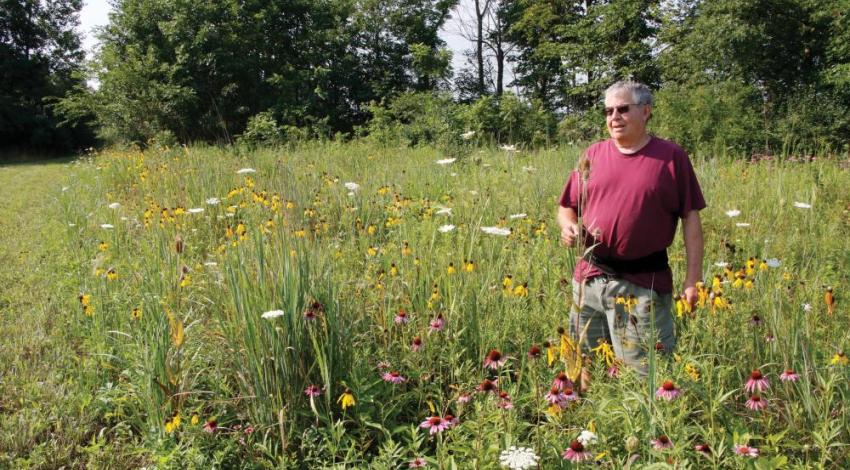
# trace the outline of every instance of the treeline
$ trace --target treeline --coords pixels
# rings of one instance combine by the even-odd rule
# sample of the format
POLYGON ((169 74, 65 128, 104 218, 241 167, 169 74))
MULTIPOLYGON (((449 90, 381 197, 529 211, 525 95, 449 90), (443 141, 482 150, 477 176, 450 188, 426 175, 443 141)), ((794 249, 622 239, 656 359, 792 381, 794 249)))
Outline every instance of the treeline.
POLYGON ((55 109, 55 101, 85 82, 81 73, 84 57, 80 44, 80 39, 75 29, 82 4, 81 0, 2 0, 0 4, 0 150, 8 155, 12 151, 28 152, 67 151, 94 143, 92 128, 85 123, 93 117, 81 111, 76 122, 67 122, 55 109))
POLYGON ((302 139, 366 136, 385 142, 430 143, 453 146, 467 139, 524 145, 584 141, 603 135, 600 94, 612 81, 632 77, 658 90, 652 125, 655 133, 671 137, 689 148, 720 148, 743 152, 844 152, 850 133, 850 0, 581 0, 465 0, 460 10, 456 0, 221 0, 213 2, 182 0, 119 0, 109 25, 100 33, 101 49, 89 68, 97 89, 80 81, 52 107, 68 122, 92 120, 102 140, 140 143, 215 142, 280 143, 302 139), (466 67, 452 71, 450 52, 437 33, 459 11, 473 12, 458 19, 469 45, 466 67))

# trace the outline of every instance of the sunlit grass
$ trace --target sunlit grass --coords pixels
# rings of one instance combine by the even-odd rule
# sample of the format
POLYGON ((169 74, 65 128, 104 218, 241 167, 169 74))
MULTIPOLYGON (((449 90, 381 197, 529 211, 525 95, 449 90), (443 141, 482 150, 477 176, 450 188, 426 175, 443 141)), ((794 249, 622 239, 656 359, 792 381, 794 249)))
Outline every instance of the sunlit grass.
MULTIPOLYGON (((571 466, 561 456, 584 429, 594 431, 599 441, 588 445, 589 457, 617 468, 632 460, 718 468, 743 467, 752 462, 734 453, 734 444, 759 448, 758 465, 839 466, 847 462, 847 364, 840 353, 849 346, 844 322, 848 259, 848 174, 834 161, 753 164, 693 157, 709 207, 702 213, 706 235, 703 306, 677 318, 678 346, 675 356, 659 358, 649 383, 626 371, 613 380, 601 358, 587 357, 594 382, 587 396, 560 405, 547 402, 555 376, 564 369, 558 327, 566 327, 575 252, 559 245, 554 216, 558 194, 580 151, 574 148, 530 152, 477 149, 452 162, 436 150, 383 148, 357 143, 316 143, 293 149, 180 148, 164 151, 109 151, 66 167, 68 190, 51 189, 54 230, 47 240, 64 248, 63 285, 40 287, 62 305, 66 339, 76 345, 75 357, 85 358, 97 417, 120 438, 141 450, 142 459, 165 466, 206 465, 251 466, 259 462, 305 468, 401 468, 417 457, 442 468, 496 468, 502 451, 513 445, 533 448, 545 469, 571 466), (744 386, 755 368, 768 377, 770 388, 758 393, 768 406, 759 412, 748 408, 744 386), (682 393, 672 401, 657 399, 655 388, 669 380, 682 393), (433 434, 419 424, 452 415, 458 422, 433 434), (492 370, 483 363, 494 348, 508 361, 492 370), (824 300, 825 286, 832 286, 838 300, 831 315, 824 300), (787 368, 800 374, 796 383, 778 379, 787 368), (478 390, 485 379, 496 381, 496 393, 478 390), (696 444, 709 444, 711 457, 693 450, 696 444), (652 449, 666 435, 672 448, 652 449), (550 366, 546 344, 556 353, 550 366)), ((677 284, 685 270, 682 243, 678 238, 670 253, 677 284)), ((18 443, 11 456, 24 452, 18 443)))

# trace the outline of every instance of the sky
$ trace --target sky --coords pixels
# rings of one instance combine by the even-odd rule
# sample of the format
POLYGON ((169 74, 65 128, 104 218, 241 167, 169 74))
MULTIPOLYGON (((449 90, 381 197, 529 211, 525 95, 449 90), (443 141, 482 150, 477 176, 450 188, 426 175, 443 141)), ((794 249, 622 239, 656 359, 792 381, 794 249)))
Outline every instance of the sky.
MULTIPOLYGON (((83 45, 89 59, 97 43, 93 30, 96 27, 105 25, 109 22, 108 13, 112 10, 107 0, 85 0, 80 16, 80 24, 79 28, 83 35, 83 45)), ((463 51, 472 47, 473 45, 459 35, 457 21, 460 15, 469 10, 471 4, 471 0, 461 0, 460 4, 452 14, 453 18, 449 20, 441 31, 440 36, 447 44, 453 53, 453 67, 456 74, 464 65, 463 51)), ((507 84, 513 79, 512 72, 508 63, 505 80, 507 84)))

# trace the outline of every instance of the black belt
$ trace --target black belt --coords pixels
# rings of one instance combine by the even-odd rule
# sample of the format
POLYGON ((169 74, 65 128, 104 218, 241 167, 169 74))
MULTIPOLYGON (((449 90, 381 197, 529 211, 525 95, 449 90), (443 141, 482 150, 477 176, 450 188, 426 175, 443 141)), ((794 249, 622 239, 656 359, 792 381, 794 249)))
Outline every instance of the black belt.
POLYGON ((664 271, 669 269, 669 262, 666 249, 664 249, 640 258, 628 260, 604 257, 594 253, 591 251, 583 258, 588 262, 607 275, 615 276, 618 274, 631 274, 646 273, 664 271))

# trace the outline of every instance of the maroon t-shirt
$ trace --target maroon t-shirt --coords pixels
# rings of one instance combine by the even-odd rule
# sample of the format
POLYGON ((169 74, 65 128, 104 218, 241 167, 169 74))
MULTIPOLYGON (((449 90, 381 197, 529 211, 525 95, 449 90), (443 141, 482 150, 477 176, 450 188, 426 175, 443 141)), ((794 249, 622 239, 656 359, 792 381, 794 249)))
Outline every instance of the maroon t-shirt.
MULTIPOLYGON (((589 146, 586 154, 590 164, 589 178, 583 184, 578 170, 571 173, 560 198, 560 205, 574 209, 582 219, 585 230, 594 235, 595 253, 602 257, 630 260, 640 258, 669 247, 674 241, 678 220, 691 211, 704 209, 706 205, 693 168, 685 151, 674 143, 652 136, 650 141, 635 154, 625 154, 619 151, 611 138, 589 146)), ((639 286, 653 289, 662 294, 673 293, 672 271, 668 269, 652 273, 622 274, 622 278, 639 286)), ((578 282, 603 274, 598 268, 582 259, 576 265, 574 277, 578 282)))

